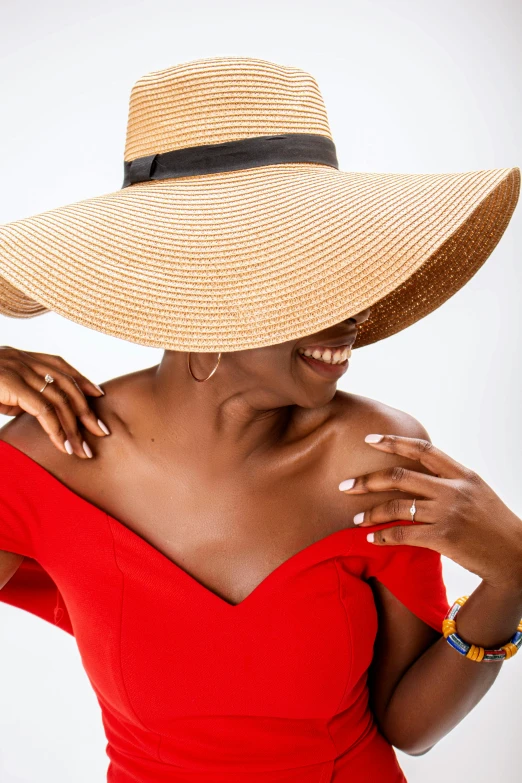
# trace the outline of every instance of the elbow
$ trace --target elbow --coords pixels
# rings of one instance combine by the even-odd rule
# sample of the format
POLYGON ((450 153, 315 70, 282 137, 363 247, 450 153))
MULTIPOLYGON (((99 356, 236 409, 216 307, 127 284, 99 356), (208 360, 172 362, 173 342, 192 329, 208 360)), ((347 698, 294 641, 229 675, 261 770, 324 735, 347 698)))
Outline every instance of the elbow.
POLYGON ((398 720, 396 715, 393 715, 385 713, 380 720, 374 712, 377 725, 380 732, 388 742, 393 747, 410 756, 421 756, 426 754, 436 745, 438 740, 434 736, 434 731, 421 727, 414 721, 410 720, 404 721, 398 720))
POLYGON ((435 745, 433 741, 429 744, 419 736, 408 736, 409 732, 387 731, 381 725, 380 731, 393 747, 410 756, 422 756, 429 752, 435 745))
POLYGON ((412 756, 421 756, 427 754, 435 746, 434 744, 426 747, 420 744, 414 745, 416 744, 401 743, 396 744, 395 742, 391 745, 407 755, 412 756))
POLYGON ((421 750, 412 750, 404 749, 403 752, 410 756, 420 756, 424 755, 430 751, 434 746, 433 745, 431 746, 421 750))

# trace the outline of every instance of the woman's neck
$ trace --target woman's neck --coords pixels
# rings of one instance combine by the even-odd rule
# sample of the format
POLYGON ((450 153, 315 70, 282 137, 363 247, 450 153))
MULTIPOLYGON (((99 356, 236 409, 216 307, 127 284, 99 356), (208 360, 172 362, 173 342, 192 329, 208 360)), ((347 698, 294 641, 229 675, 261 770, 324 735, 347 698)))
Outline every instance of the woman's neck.
MULTIPOLYGON (((233 362, 227 363, 223 356, 214 375, 206 381, 198 383, 190 374, 187 364, 187 353, 166 350, 163 357, 151 376, 151 390, 154 406, 152 425, 163 442, 170 441, 185 450, 193 450, 200 454, 202 459, 218 459, 221 464, 242 461, 256 451, 263 451, 280 441, 290 424, 294 406, 282 404, 270 390, 262 390, 254 380, 237 369, 233 362)), ((197 377, 206 377, 215 365, 218 355, 213 354, 210 366, 191 357, 193 370, 197 377)))

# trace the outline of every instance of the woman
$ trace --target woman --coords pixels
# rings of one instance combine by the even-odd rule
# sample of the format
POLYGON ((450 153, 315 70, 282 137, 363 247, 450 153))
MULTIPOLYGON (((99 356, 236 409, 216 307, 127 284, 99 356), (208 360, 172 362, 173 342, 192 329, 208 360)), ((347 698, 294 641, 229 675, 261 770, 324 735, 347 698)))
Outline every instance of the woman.
POLYGON ((432 445, 424 426, 404 412, 335 388, 347 368, 351 348, 374 342, 415 322, 451 296, 485 261, 504 231, 518 199, 521 172, 517 168, 449 175, 368 175, 339 172, 322 100, 314 79, 302 70, 250 58, 210 58, 150 74, 135 85, 131 99, 123 190, 1 228, 2 313, 25 318, 53 310, 88 327, 165 350, 160 365, 105 382, 103 393, 61 358, 4 347, 0 351, 0 412, 17 417, 0 432, 0 531, 2 600, 38 615, 74 635, 101 708, 108 744, 108 781, 214 781, 405 783, 392 746, 416 756, 425 753, 463 719, 493 684, 504 661, 522 646, 522 522, 477 475, 432 445), (442 578, 441 553, 483 578, 471 596, 449 604, 442 578))

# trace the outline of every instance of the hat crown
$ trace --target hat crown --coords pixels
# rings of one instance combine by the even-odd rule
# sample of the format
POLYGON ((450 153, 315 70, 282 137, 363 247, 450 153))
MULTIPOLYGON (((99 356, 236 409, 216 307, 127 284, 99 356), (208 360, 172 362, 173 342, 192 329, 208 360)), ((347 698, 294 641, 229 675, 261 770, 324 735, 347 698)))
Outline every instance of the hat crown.
POLYGON ((244 57, 215 57, 191 61, 145 75, 136 82, 131 92, 124 159, 130 161, 141 157, 199 145, 224 143, 244 138, 273 134, 300 133, 313 133, 332 138, 324 102, 316 81, 310 74, 296 67, 280 65, 266 60, 244 57))

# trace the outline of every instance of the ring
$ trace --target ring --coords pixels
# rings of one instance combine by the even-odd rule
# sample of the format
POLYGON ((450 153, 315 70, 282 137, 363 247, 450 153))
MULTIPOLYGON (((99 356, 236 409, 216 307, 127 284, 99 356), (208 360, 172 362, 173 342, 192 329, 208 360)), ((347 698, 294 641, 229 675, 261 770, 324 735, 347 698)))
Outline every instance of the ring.
POLYGON ((54 382, 54 378, 49 374, 46 374, 45 376, 45 380, 46 382, 40 391, 40 393, 44 391, 47 385, 53 382, 54 382))
POLYGON ((410 508, 411 519, 413 524, 415 523, 415 519, 414 519, 416 511, 415 499, 414 499, 410 508))

